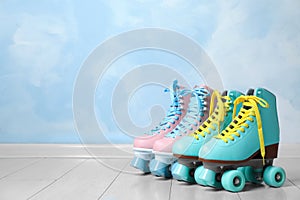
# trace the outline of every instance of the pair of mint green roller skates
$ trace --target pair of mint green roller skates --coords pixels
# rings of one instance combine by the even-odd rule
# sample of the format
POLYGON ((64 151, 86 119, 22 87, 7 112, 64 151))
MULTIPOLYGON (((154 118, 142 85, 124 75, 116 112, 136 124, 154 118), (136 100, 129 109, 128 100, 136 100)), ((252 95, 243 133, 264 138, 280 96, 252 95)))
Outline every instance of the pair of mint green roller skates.
POLYGON ((246 95, 236 91, 231 91, 225 92, 222 96, 218 93, 214 94, 217 100, 210 108, 215 110, 210 116, 194 133, 179 140, 173 146, 173 155, 178 158, 178 162, 172 169, 173 178, 193 183, 194 182, 204 186, 211 186, 217 188, 221 188, 233 192, 238 192, 242 190, 247 182, 258 184, 264 182, 268 185, 274 187, 279 187, 283 185, 286 177, 285 172, 282 168, 273 166, 273 160, 277 157, 279 140, 279 129, 276 105, 276 97, 266 89, 260 88, 249 90, 246 95))

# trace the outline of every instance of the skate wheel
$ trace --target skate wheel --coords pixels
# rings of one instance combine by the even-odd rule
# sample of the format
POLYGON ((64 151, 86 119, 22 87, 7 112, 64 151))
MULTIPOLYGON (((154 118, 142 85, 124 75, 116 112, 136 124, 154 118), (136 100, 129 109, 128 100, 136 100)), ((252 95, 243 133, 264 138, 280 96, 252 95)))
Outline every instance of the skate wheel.
POLYGON ((264 171, 263 175, 263 179, 266 184, 273 187, 279 187, 283 185, 285 181, 286 177, 286 175, 284 169, 280 167, 268 166, 264 171))
POLYGON ((150 170, 152 174, 160 177, 170 178, 172 177, 170 169, 170 165, 168 164, 163 163, 158 161, 154 159, 152 160, 151 160, 149 164, 150 170))
POLYGON ((217 173, 216 173, 212 170, 204 168, 204 166, 199 166, 195 171, 194 177, 196 182, 201 185, 205 186, 209 186, 214 187, 220 189, 222 188, 222 186, 219 178, 219 181, 218 179, 219 177, 217 173))
POLYGON ((178 162, 174 162, 171 166, 171 173, 174 169, 175 171, 176 166, 177 168, 178 162))
POLYGON ((194 178, 197 184, 204 186, 207 186, 207 184, 204 177, 203 176, 204 173, 203 173, 205 169, 204 170, 204 166, 199 166, 196 170, 195 169, 194 178))
POLYGON ((145 173, 150 173, 149 164, 149 160, 145 160, 141 158, 136 157, 135 156, 131 162, 131 166, 132 166, 140 170, 145 173))
POLYGON ((192 173, 191 173, 193 169, 186 166, 182 164, 178 163, 176 163, 175 166, 172 166, 172 175, 174 179, 181 181, 185 181, 191 183, 195 183, 194 176, 192 176, 192 173))
POLYGON ((245 185, 245 178, 242 172, 238 170, 229 170, 231 171, 226 171, 223 175, 221 179, 222 186, 227 190, 233 192, 237 192, 242 191, 245 185))
POLYGON ((245 177, 245 181, 248 182, 250 182, 256 184, 260 184, 262 182, 261 177, 261 169, 259 173, 259 169, 255 170, 254 169, 254 168, 250 166, 245 166, 247 167, 241 167, 237 169, 243 173, 245 177))

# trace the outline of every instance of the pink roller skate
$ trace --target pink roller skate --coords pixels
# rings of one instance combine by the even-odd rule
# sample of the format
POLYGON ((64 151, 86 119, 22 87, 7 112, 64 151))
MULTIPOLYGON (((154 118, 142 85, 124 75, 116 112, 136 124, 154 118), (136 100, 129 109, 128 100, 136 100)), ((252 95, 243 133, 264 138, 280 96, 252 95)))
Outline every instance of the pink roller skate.
POLYGON ((175 142, 182 137, 194 132, 202 123, 204 121, 208 118, 209 112, 210 101, 212 90, 206 86, 201 87, 195 87, 193 91, 191 91, 191 96, 186 115, 176 127, 176 128, 167 134, 162 139, 158 140, 154 143, 153 150, 156 159, 152 159, 149 164, 151 173, 157 176, 161 176, 167 178, 172 178, 171 170, 172 166, 175 166, 177 162, 177 158, 173 156, 172 147, 175 142))
POLYGON ((186 114, 190 100, 191 95, 191 91, 183 87, 178 85, 178 81, 174 80, 173 84, 173 88, 171 90, 167 89, 164 91, 170 91, 171 95, 172 103, 168 111, 167 115, 158 126, 142 136, 135 138, 133 148, 135 156, 131 162, 131 166, 135 167, 135 168, 139 169, 145 173, 149 173, 150 171, 149 167, 149 163, 154 157, 153 150, 153 146, 156 141, 163 138, 167 134, 171 132, 180 122, 186 114))

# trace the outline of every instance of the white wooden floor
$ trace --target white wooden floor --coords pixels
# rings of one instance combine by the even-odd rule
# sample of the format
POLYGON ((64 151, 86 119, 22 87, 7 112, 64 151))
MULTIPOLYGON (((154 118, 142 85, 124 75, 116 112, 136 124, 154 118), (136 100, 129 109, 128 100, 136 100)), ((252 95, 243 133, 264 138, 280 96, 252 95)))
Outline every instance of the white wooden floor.
POLYGON ((134 200, 147 199, 152 200, 159 199, 170 199, 174 200, 193 199, 255 199, 300 199, 300 175, 299 171, 300 157, 300 145, 281 145, 279 158, 276 160, 275 165, 285 168, 287 175, 287 180, 283 187, 279 188, 271 188, 263 184, 259 186, 247 185, 244 191, 239 193, 232 193, 221 190, 219 191, 212 188, 203 187, 198 185, 192 185, 174 180, 168 180, 150 175, 143 175, 128 165, 132 156, 130 146, 126 145, 111 146, 107 145, 99 146, 88 146, 89 153, 81 145, 0 145, 0 200, 42 200, 46 199, 57 200, 61 199, 66 200, 95 200, 99 199, 108 200, 120 200, 127 199, 134 200))

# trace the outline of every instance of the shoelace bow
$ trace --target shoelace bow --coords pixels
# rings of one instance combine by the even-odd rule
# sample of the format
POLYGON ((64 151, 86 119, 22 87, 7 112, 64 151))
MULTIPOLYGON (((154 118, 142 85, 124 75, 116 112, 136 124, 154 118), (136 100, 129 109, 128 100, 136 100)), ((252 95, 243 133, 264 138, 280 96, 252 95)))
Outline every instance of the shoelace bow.
POLYGON ((195 89, 189 92, 192 96, 191 97, 191 101, 193 97, 197 99, 197 104, 189 105, 189 107, 186 115, 173 131, 167 134, 166 137, 170 137, 175 138, 178 134, 180 137, 183 133, 187 133, 188 130, 192 131, 193 130, 192 125, 197 126, 199 121, 200 123, 201 121, 201 117, 203 117, 206 109, 206 105, 205 98, 210 94, 208 90, 204 88, 195 88, 195 89))
POLYGON ((261 155, 263 159, 263 165, 265 165, 265 149, 263 133, 262 126, 261 118, 258 106, 257 104, 258 104, 264 108, 268 108, 269 104, 263 99, 255 96, 240 96, 235 100, 234 104, 233 115, 235 117, 232 121, 226 128, 226 129, 222 131, 222 133, 216 136, 215 137, 222 140, 228 144, 228 140, 234 141, 235 140, 233 136, 236 135, 234 136, 240 137, 240 133, 238 132, 244 133, 246 128, 250 127, 249 126, 246 122, 248 121, 252 122, 254 121, 253 117, 256 117, 257 121, 258 134, 259 138, 261 155), (237 116, 235 116, 236 113, 236 109, 239 103, 243 103, 243 106, 237 116))
POLYGON ((230 106, 232 103, 231 98, 228 96, 221 96, 219 92, 215 91, 212 94, 211 98, 210 107, 210 111, 209 113, 210 117, 200 126, 198 130, 197 130, 193 133, 193 137, 198 140, 199 140, 199 135, 203 137, 204 138, 207 132, 207 134, 211 134, 211 130, 215 131, 217 125, 218 131, 219 134, 220 130, 220 123, 224 121, 224 117, 227 116, 228 111, 230 110, 230 106), (217 99, 217 104, 215 108, 215 102, 217 99))

